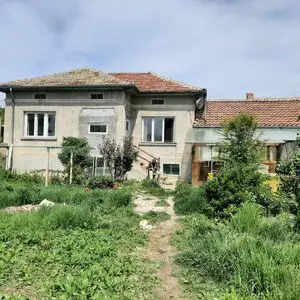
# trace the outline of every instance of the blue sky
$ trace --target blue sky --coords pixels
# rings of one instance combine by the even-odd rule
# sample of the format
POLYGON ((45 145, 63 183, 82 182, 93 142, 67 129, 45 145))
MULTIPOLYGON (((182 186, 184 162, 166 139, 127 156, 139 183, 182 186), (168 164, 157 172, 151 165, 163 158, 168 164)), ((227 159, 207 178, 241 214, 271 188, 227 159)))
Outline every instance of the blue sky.
POLYGON ((153 71, 169 77, 208 89, 208 98, 244 98, 246 91, 252 91, 257 96, 300 96, 300 1, 296 0, 163 0, 53 0, 49 1, 33 0, 0 0, 0 34, 1 38, 0 57, 0 78, 1 82, 74 69, 87 66, 106 71, 153 71))

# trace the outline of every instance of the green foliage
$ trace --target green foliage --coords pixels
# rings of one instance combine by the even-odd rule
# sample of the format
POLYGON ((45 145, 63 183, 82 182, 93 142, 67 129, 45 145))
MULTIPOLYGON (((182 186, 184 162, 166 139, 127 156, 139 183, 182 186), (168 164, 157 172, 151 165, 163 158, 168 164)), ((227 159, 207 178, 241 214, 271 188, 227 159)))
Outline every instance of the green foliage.
POLYGON ((143 218, 149 221, 149 223, 154 224, 164 221, 168 220, 170 219, 170 215, 168 213, 159 211, 160 212, 155 211, 151 211, 144 214, 143 213, 143 218))
POLYGON ((98 188, 98 189, 113 188, 115 184, 115 182, 114 178, 106 176, 95 176, 90 179, 88 183, 89 188, 93 189, 98 188))
POLYGON ((61 151, 58 156, 58 157, 62 164, 65 168, 65 172, 69 181, 70 164, 71 152, 73 152, 73 182, 75 183, 82 184, 87 178, 85 171, 86 168, 92 166, 92 158, 89 153, 91 149, 86 139, 85 138, 69 137, 64 137, 61 145, 62 147, 61 151))
POLYGON ((142 183, 142 187, 147 189, 148 188, 159 188, 161 187, 158 181, 156 180, 143 180, 142 183))
POLYGON ((193 187, 189 184, 181 184, 176 186, 174 200, 175 201, 174 206, 176 213, 185 215, 197 213, 202 213, 208 216, 212 216, 213 214, 212 206, 207 202, 204 191, 202 187, 196 188, 198 187, 193 187))
MULTIPOLYGON (((276 171, 278 175, 279 175, 281 180, 281 184, 280 186, 282 191, 287 194, 294 195, 299 197, 298 192, 298 184, 300 181, 300 155, 298 154, 293 154, 289 159, 283 160, 277 163, 276 167, 276 171)), ((300 200, 299 198, 298 203, 300 200)))
POLYGON ((46 299, 153 299, 153 291, 157 283, 151 265, 136 254, 136 247, 144 245, 146 241, 146 236, 139 228, 140 217, 134 214, 131 205, 131 193, 125 190, 98 190, 86 191, 81 187, 63 185, 57 186, 52 185, 47 187, 36 186, 32 194, 26 195, 30 190, 23 184, 19 182, 1 182, 1 191, 6 190, 0 196, 12 194, 14 200, 18 192, 24 199, 38 202, 42 199, 46 198, 57 203, 62 203, 50 208, 43 208, 37 211, 17 214, 0 213, 0 279, 1 289, 5 290, 7 299, 17 299, 9 290, 17 290, 20 297, 27 296, 26 290, 29 286, 34 292, 29 298, 46 299))
POLYGON ((298 299, 300 295, 300 285, 299 281, 300 267, 300 252, 299 235, 293 232, 293 222, 289 215, 284 214, 270 218, 263 217, 263 208, 256 204, 246 202, 227 223, 215 223, 201 215, 193 215, 184 219, 183 227, 177 233, 176 243, 180 251, 177 261, 183 267, 182 278, 186 287, 193 295, 203 299, 298 299))
POLYGON ((117 145, 115 140, 104 136, 102 144, 99 147, 100 154, 102 155, 108 166, 112 177, 113 177, 117 180, 124 180, 127 172, 131 170, 133 166, 133 162, 136 160, 138 153, 135 149, 133 144, 132 137, 125 136, 123 140, 123 146, 117 145))
POLYGON ((223 142, 219 145, 221 157, 220 158, 228 165, 238 165, 242 166, 244 165, 248 166, 253 164, 256 166, 261 162, 262 158, 262 143, 255 137, 258 126, 258 124, 254 117, 246 114, 241 114, 235 118, 235 119, 223 122, 222 126, 224 138, 223 142))

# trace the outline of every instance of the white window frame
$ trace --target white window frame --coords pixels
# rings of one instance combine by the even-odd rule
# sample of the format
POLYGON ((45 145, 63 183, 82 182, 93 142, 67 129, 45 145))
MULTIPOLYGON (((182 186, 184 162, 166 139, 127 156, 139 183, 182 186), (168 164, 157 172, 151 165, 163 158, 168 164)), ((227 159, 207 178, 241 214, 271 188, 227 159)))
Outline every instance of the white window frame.
POLYGON ((160 116, 152 117, 144 116, 146 117, 142 117, 142 142, 145 143, 158 143, 165 144, 174 143, 175 139, 175 129, 174 131, 175 125, 175 117, 167 116, 160 116), (173 137, 172 142, 166 142, 164 141, 165 123, 165 119, 173 119, 173 137), (163 119, 162 126, 162 141, 154 141, 154 131, 155 127, 154 123, 154 119, 163 119), (152 119, 151 126, 151 141, 148 141, 144 140, 144 133, 145 119, 152 119))
POLYGON ((179 163, 163 163, 162 166, 162 170, 163 174, 167 175, 168 176, 181 176, 181 164, 179 163), (164 173, 164 165, 178 165, 179 167, 179 174, 172 174, 164 173))
POLYGON ((108 132, 108 125, 103 123, 92 123, 88 125, 88 133, 91 134, 102 135, 106 135, 108 132), (106 126, 106 131, 104 132, 91 132, 90 130, 91 126, 94 126, 92 125, 97 126, 106 126))
POLYGON ((56 134, 56 112, 34 111, 35 112, 29 111, 31 112, 24 112, 24 137, 33 138, 42 138, 40 139, 47 138, 55 138, 56 134), (55 135, 53 136, 48 136, 49 122, 49 117, 48 119, 49 114, 54 114, 55 116, 55 122, 54 127, 55 135), (27 134, 28 130, 28 114, 34 114, 34 133, 33 135, 29 135, 27 134), (39 114, 43 114, 44 116, 44 128, 43 135, 41 136, 38 135, 38 116, 39 114))
POLYGON ((161 98, 152 98, 151 101, 152 106, 153 105, 163 105, 165 104, 165 99, 161 98), (153 100, 160 100, 164 103, 158 103, 160 104, 155 103, 155 104, 153 102, 153 100))

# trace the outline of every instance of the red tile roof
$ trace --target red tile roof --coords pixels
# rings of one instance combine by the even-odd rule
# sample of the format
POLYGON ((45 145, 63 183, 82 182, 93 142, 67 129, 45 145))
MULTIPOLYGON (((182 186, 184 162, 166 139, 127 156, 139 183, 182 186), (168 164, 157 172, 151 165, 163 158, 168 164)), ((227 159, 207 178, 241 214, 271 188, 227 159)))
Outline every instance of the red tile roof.
POLYGON ((107 73, 87 68, 82 68, 66 72, 51 74, 46 76, 42 76, 29 79, 11 81, 4 83, 0 83, 0 90, 4 91, 11 87, 14 88, 28 88, 43 87, 48 88, 52 87, 56 88, 65 87, 90 87, 113 86, 134 86, 141 92, 151 93, 156 92, 162 93, 166 92, 179 93, 198 93, 202 91, 202 89, 178 82, 158 75, 150 72, 146 73, 107 73))
POLYGON ((208 101, 207 104, 205 120, 199 120, 194 123, 194 127, 220 127, 221 122, 227 119, 231 119, 241 113, 245 113, 253 115, 257 120, 260 127, 300 127, 300 121, 298 121, 300 114, 300 98, 293 98, 289 99, 285 98, 264 98, 262 99, 255 99, 254 101, 246 100, 222 100, 208 101))
POLYGON ((150 72, 145 73, 108 73, 111 75, 119 79, 127 81, 134 83, 140 92, 148 93, 159 92, 198 92, 202 90, 200 88, 186 84, 173 80, 164 77, 157 74, 150 72))

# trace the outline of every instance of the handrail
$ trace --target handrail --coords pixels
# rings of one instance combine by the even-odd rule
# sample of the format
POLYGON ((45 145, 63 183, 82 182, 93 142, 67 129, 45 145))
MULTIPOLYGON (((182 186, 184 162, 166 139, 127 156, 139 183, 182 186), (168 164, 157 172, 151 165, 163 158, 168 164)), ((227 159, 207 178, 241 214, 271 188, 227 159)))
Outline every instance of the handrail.
POLYGON ((134 145, 135 148, 144 153, 155 159, 158 159, 159 161, 159 158, 157 158, 151 154, 144 150, 134 145))

